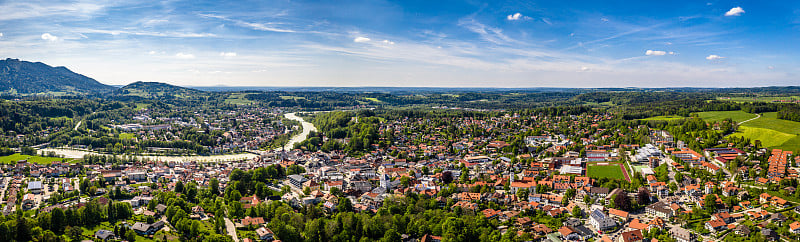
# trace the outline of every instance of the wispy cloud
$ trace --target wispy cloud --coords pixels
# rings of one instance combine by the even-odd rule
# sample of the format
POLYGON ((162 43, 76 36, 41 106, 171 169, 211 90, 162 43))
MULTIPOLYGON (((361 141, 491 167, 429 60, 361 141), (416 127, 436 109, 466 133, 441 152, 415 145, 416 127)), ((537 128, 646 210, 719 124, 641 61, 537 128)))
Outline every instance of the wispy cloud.
POLYGON ((237 53, 233 52, 222 52, 221 51, 220 56, 228 58, 232 57, 236 57, 237 55, 237 53))
POLYGON ((175 32, 171 31, 167 32, 138 31, 124 30, 113 30, 91 29, 79 29, 75 31, 77 32, 86 34, 91 33, 98 34, 121 35, 121 34, 132 35, 145 36, 162 37, 189 38, 215 37, 218 35, 210 33, 202 33, 180 32, 175 32))
POLYGON ((353 39, 354 42, 359 43, 369 42, 372 39, 365 37, 360 36, 353 39))
POLYGON ((181 59, 194 59, 196 55, 185 53, 180 52, 175 55, 176 58, 181 59))
POLYGON ((200 16, 207 18, 211 18, 218 19, 234 23, 236 25, 243 27, 249 28, 254 30, 274 32, 287 33, 293 33, 297 31, 291 29, 276 27, 279 23, 263 23, 249 22, 231 18, 219 15, 211 14, 200 14, 200 16))
POLYGON ((726 58, 726 57, 719 56, 719 55, 712 54, 706 57, 707 60, 711 60, 713 61, 720 60, 726 58))
POLYGON ((95 1, 80 1, 69 3, 61 3, 30 1, 7 1, 7 2, 0 4, 0 21, 8 20, 25 19, 50 16, 66 16, 74 18, 76 17, 81 18, 88 17, 97 12, 105 8, 106 6, 95 1))
POLYGON ((505 35, 501 29, 485 25, 479 22, 471 17, 463 18, 459 20, 458 24, 463 27, 470 31, 478 34, 483 39, 487 41, 491 42, 495 44, 501 44, 518 43, 515 40, 505 35))
POLYGON ((665 51, 653 50, 647 50, 645 53, 645 55, 650 56, 663 56, 668 54, 670 55, 674 55, 675 53, 671 51, 669 52, 665 51))

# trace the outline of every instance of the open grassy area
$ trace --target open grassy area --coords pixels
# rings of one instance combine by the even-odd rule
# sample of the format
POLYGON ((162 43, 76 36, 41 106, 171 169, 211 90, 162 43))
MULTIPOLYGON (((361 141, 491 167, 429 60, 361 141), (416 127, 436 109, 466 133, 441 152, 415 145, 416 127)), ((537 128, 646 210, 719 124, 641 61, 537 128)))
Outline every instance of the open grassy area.
POLYGON ((745 126, 740 126, 737 133, 731 134, 731 136, 740 137, 744 137, 748 138, 752 141, 759 140, 761 141, 763 147, 772 147, 779 146, 796 136, 793 135, 777 131, 771 129, 751 127, 745 126))
POLYGON ((136 137, 136 135, 132 133, 120 133, 119 136, 120 139, 132 139, 136 137))
POLYGON ((305 99, 305 97, 291 96, 280 96, 281 99, 286 100, 293 99, 291 100, 296 100, 305 99))
POLYGON ((230 95, 225 99, 225 103, 229 104, 238 105, 249 105, 253 103, 254 103, 254 101, 247 99, 245 93, 234 93, 230 95))
POLYGON ((620 167, 617 163, 608 163, 609 165, 604 166, 593 164, 589 164, 587 168, 587 176, 594 178, 599 178, 604 177, 616 179, 624 179, 623 173, 620 167))
POLYGON ((136 107, 135 110, 140 110, 144 109, 149 108, 150 104, 140 103, 136 103, 136 107))
POLYGON ((366 99, 365 97, 366 100, 371 101, 377 103, 382 103, 382 101, 376 98, 367 97, 366 99))
POLYGON ((10 164, 10 163, 22 160, 26 160, 33 163, 45 165, 46 164, 50 164, 55 161, 59 161, 66 160, 67 162, 74 160, 72 159, 53 157, 46 157, 38 156, 22 155, 17 153, 7 156, 0 156, 0 163, 5 164, 10 164))
POLYGON ((747 137, 753 141, 760 140, 763 147, 772 148, 777 148, 796 152, 800 152, 800 122, 796 122, 785 120, 777 119, 777 113, 772 112, 768 113, 763 113, 761 118, 756 119, 743 124, 739 127, 739 131, 730 136, 743 137, 747 137))
POLYGON ((696 113, 698 116, 707 122, 711 123, 712 122, 718 122, 730 117, 733 121, 738 123, 747 120, 757 117, 756 114, 747 113, 743 111, 710 111, 708 112, 702 112, 696 113))
POLYGON ((649 120, 667 120, 665 121, 674 120, 683 119, 687 117, 684 117, 676 115, 666 115, 664 116, 660 116, 650 117, 642 120, 648 121, 649 120))

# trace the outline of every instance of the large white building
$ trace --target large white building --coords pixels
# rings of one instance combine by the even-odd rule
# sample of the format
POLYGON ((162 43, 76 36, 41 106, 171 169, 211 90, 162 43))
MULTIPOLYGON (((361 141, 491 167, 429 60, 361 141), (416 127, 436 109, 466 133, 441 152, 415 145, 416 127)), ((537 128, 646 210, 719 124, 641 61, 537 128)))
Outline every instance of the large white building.
POLYGON ((591 212, 590 216, 589 223, 597 229, 600 230, 605 230, 610 229, 616 226, 616 222, 611 218, 598 209, 596 209, 591 212))

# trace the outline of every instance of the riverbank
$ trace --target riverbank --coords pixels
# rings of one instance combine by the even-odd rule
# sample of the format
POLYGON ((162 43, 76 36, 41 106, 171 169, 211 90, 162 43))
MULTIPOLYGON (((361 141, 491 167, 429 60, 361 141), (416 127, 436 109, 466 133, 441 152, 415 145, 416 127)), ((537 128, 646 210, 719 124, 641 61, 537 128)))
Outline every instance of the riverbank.
MULTIPOLYGON (((233 161, 248 160, 259 156, 253 153, 242 153, 240 154, 212 155, 204 156, 200 155, 178 156, 148 155, 117 155, 132 157, 142 160, 160 161, 167 162, 186 162, 190 161, 205 162, 214 162, 233 161)), ((292 150, 295 144, 301 142, 306 139, 311 131, 317 130, 313 124, 296 115, 296 113, 287 113, 283 116, 288 119, 301 122, 302 128, 302 132, 292 137, 284 147, 274 149, 274 151, 288 150, 292 150)), ((81 159, 86 155, 97 155, 110 156, 112 155, 99 153, 92 151, 67 148, 44 148, 37 152, 53 152, 62 157, 74 159, 81 159)))

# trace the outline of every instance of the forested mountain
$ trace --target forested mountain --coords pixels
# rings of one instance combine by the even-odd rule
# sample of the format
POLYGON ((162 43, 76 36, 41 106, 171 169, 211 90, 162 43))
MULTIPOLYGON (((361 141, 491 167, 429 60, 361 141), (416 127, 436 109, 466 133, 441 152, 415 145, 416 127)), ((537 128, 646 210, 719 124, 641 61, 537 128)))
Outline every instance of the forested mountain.
POLYGON ((176 86, 164 83, 154 82, 140 82, 135 82, 115 90, 112 94, 116 99, 181 99, 190 97, 199 94, 204 92, 194 89, 176 86))
POLYGON ((49 94, 54 95, 103 93, 111 91, 116 88, 103 84, 93 79, 80 74, 75 73, 64 67, 53 67, 40 62, 32 62, 10 59, 0 60, 0 93, 11 94, 49 94))

